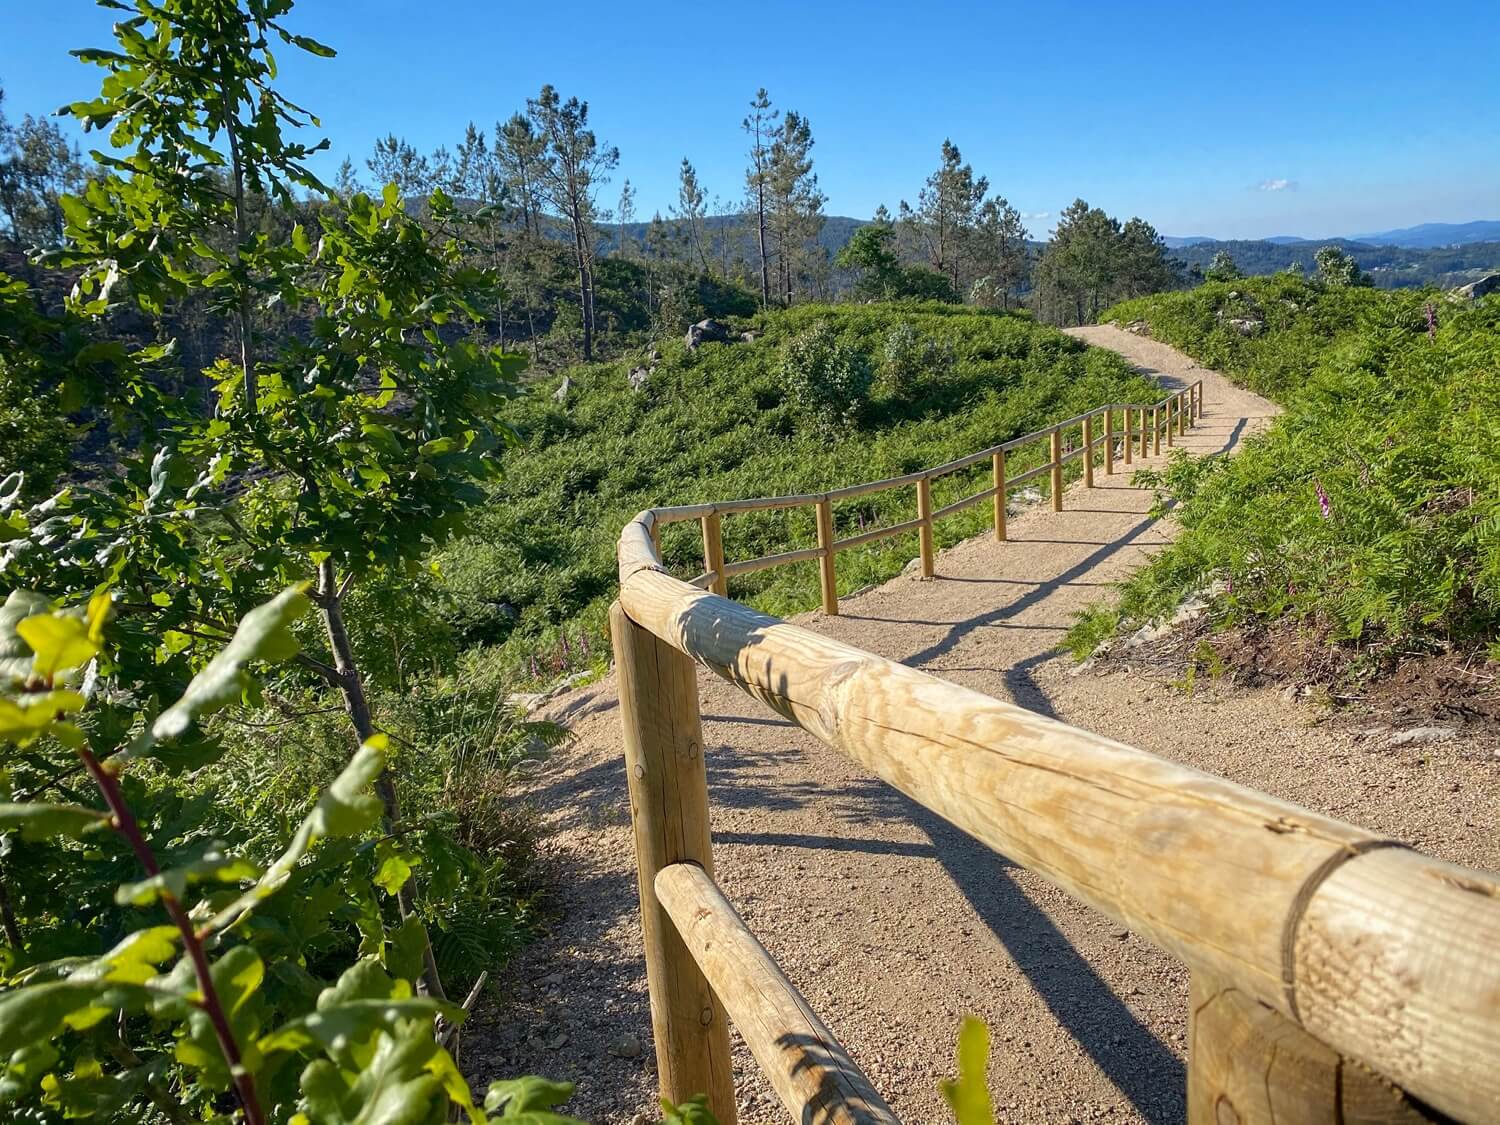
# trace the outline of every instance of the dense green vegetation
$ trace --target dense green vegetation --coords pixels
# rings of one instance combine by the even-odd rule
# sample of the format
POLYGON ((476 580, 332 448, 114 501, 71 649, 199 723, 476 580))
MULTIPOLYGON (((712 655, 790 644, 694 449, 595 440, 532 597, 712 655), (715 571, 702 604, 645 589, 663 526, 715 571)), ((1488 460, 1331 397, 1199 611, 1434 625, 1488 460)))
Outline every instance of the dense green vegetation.
POLYGON ((271 40, 322 57, 333 52, 281 23, 290 3, 148 2, 115 26, 115 49, 79 53, 108 72, 96 97, 67 111, 116 145, 81 192, 56 198, 62 245, 26 272, 72 286, 60 311, 34 287, 0 272, 0 431, 16 438, 0 486, 0 1103, 11 1120, 432 1122, 549 1113, 567 1087, 497 1083, 477 1107, 452 1049, 468 985, 503 962, 533 922, 530 840, 506 793, 509 765, 557 735, 505 709, 503 684, 403 658, 421 639, 422 613, 400 597, 403 576, 452 535, 512 436, 500 415, 524 361, 484 338, 498 279, 471 259, 474 219, 434 191, 417 218, 395 188, 332 198, 302 163, 312 150, 282 133, 308 118, 275 90, 271 40), (173 312, 191 301, 211 313, 226 344, 203 371, 182 372, 173 312), (293 189, 319 197, 297 210, 293 189))
POLYGON ((1350 255, 1378 288, 1452 287, 1462 285, 1488 272, 1500 272, 1500 243, 1491 241, 1439 247, 1404 247, 1368 244, 1340 238, 1321 241, 1276 242, 1265 240, 1209 240, 1172 248, 1171 256, 1184 264, 1191 276, 1213 277, 1208 271, 1216 255, 1227 254, 1246 275, 1266 275, 1289 269, 1300 269, 1311 275, 1316 267, 1316 253, 1325 245, 1335 245, 1350 255))
MULTIPOLYGON (((1348 651, 1362 669, 1400 651, 1500 651, 1500 480, 1500 301, 1453 305, 1434 294, 1326 286, 1283 275, 1271 278, 1208 284, 1190 292, 1159 295, 1119 305, 1108 316, 1122 322, 1145 320, 1153 335, 1286 405, 1286 415, 1235 458, 1193 462, 1183 457, 1154 479, 1165 495, 1181 501, 1182 538, 1126 585, 1119 612, 1126 627, 1160 616, 1188 593, 1218 583, 1214 607, 1220 623, 1248 625, 1292 621, 1348 651)), ((1075 639, 1085 649, 1115 622, 1097 612, 1086 619, 1075 639)))
MULTIPOLYGON (((817 490, 901 474, 956 458, 1105 401, 1152 401, 1160 392, 1113 353, 1091 350, 1028 317, 931 303, 915 305, 802 306, 757 320, 755 341, 703 345, 695 351, 669 340, 643 391, 632 390, 626 376, 638 359, 571 370, 565 402, 554 401, 555 380, 519 402, 512 416, 525 450, 507 456, 506 471, 462 537, 439 554, 436 594, 459 645, 499 644, 503 665, 543 675, 555 672, 565 654, 576 664, 598 653, 605 613, 615 585, 614 543, 623 524, 644 507, 817 490), (805 353, 822 326, 840 351, 839 363, 866 366, 875 383, 842 425, 798 399, 784 369, 789 356, 805 353)), ((816 543, 812 510, 726 516, 724 530, 727 558, 744 559, 816 543)), ((733 594, 778 614, 815 606, 818 588, 812 563, 745 575, 731 583, 733 594)), ((839 583, 846 591, 896 574, 915 552, 904 536, 839 556, 839 583)), ((912 518, 914 491, 904 488, 835 506, 839 535, 912 518)), ((685 575, 703 569, 697 526, 668 527, 662 544, 666 561, 685 575)), ((938 482, 933 503, 940 505, 986 486, 988 465, 938 482)), ((937 524, 938 542, 947 544, 974 532, 988 516, 982 504, 937 524)))

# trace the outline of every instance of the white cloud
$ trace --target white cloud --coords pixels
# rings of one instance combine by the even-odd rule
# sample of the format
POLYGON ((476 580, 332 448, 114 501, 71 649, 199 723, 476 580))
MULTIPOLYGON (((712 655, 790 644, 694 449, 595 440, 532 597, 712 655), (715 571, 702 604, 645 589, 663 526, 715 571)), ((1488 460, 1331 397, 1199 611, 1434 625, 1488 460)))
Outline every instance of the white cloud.
POLYGON ((1024 220, 1044 220, 1050 217, 1051 212, 1046 211, 1033 213, 1022 213, 1020 217, 1024 220))
POLYGON ((1296 181, 1284 178, 1275 178, 1261 181, 1257 186, 1259 191, 1276 192, 1289 190, 1294 191, 1298 188, 1296 181))

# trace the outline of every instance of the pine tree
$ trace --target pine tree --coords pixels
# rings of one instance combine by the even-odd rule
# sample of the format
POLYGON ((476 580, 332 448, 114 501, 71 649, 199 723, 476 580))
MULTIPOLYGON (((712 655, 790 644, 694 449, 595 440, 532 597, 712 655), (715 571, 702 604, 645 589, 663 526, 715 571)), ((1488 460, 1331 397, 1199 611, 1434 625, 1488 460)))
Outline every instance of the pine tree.
POLYGON ((608 181, 607 173, 619 165, 619 149, 600 142, 588 124, 588 103, 572 97, 564 101, 552 85, 544 85, 538 97, 528 101, 528 113, 547 145, 541 165, 541 192, 548 203, 570 226, 579 289, 582 330, 581 357, 585 363, 592 361, 595 325, 593 263, 595 242, 594 225, 598 212, 595 196, 597 188, 608 181))
POLYGON ((988 188, 987 178, 975 176, 971 165, 962 162, 960 150, 946 138, 942 145, 940 166, 928 179, 920 193, 916 209, 904 201, 899 205, 902 222, 915 233, 934 269, 948 276, 956 292, 962 292, 962 266, 971 255, 972 241, 979 210, 988 188))
POLYGON ((1150 223, 1138 217, 1134 217, 1125 224, 1120 233, 1117 254, 1120 261, 1116 272, 1117 290, 1110 299, 1137 297, 1171 288, 1177 283, 1177 275, 1168 256, 1164 240, 1150 223))
POLYGON ((679 169, 679 192, 678 203, 674 215, 681 229, 681 236, 686 248, 690 265, 692 257, 696 257, 704 273, 710 272, 710 267, 704 225, 706 214, 706 195, 698 181, 696 170, 685 156, 679 169))
POLYGON ((823 225, 822 207, 826 201, 813 171, 810 151, 814 143, 809 121, 794 111, 786 111, 781 127, 770 147, 767 174, 768 225, 775 248, 779 299, 784 306, 790 306, 800 269, 823 225))
POLYGON ((1019 212, 1001 196, 984 202, 979 211, 974 241, 976 268, 989 279, 991 290, 1003 308, 1009 308, 1011 297, 1025 280, 1027 261, 1027 232, 1019 212))
POLYGON ((545 249, 541 228, 541 183, 546 143, 525 115, 517 113, 505 122, 496 124, 492 149, 503 190, 512 208, 519 212, 520 229, 514 240, 510 265, 522 297, 534 361, 538 355, 538 335, 536 327, 536 278, 545 249))
POLYGON ((363 189, 354 164, 350 158, 345 157, 341 162, 335 177, 335 190, 340 197, 347 199, 363 189))
POLYGON ((635 215, 635 189, 627 177, 623 183, 617 209, 617 217, 619 237, 618 254, 621 258, 629 259, 631 240, 627 233, 627 227, 633 223, 635 215))
POLYGON ((541 201, 540 186, 547 141, 538 135, 531 120, 518 112, 503 124, 496 123, 494 152, 499 172, 515 206, 519 208, 524 231, 531 236, 539 236, 541 201))
POLYGON ((457 194, 485 206, 497 205, 502 201, 503 188, 498 168, 485 133, 470 121, 454 157, 451 178, 452 187, 457 194))
POLYGON ((657 262, 669 259, 672 255, 672 238, 661 214, 658 210, 653 215, 645 233, 644 246, 646 256, 650 261, 657 262))
POLYGON ((390 134, 377 140, 371 157, 366 160, 366 165, 378 185, 395 184, 403 197, 412 198, 428 194, 445 177, 446 169, 435 166, 434 160, 421 154, 403 138, 390 134))
POLYGON ((761 87, 751 104, 751 114, 742 121, 742 129, 751 136, 750 164, 747 170, 747 188, 748 208, 756 220, 762 306, 770 304, 770 286, 768 233, 771 157, 772 140, 781 112, 772 109, 767 90, 761 87))

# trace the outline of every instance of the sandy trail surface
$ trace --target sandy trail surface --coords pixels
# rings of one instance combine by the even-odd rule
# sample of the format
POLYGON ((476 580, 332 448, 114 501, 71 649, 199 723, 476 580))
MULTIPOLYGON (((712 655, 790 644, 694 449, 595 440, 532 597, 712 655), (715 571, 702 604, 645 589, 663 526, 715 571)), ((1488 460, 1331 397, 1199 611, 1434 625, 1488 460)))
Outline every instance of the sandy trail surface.
MULTIPOLYGON (((706 671, 700 677, 717 877, 750 926, 905 1122, 947 1122, 937 1083, 953 1071, 953 1039, 962 1015, 979 1014, 992 1030, 991 1089, 1002 1121, 1182 1121, 1189 975, 1180 963, 931 814, 706 671)), ((1189 697, 1148 675, 1080 673, 1059 645, 1074 616, 1173 537, 1173 523, 1150 518, 1151 496, 1122 469, 1068 493, 1063 513, 1033 507, 1011 518, 1007 544, 980 536, 940 553, 934 582, 904 576, 841 604, 841 617, 803 614, 798 623, 998 697, 1411 842, 1425 851, 1472 866, 1500 867, 1495 821, 1500 762, 1462 740, 1393 750, 1272 691, 1199 690, 1189 697)), ((465 1035, 464 1067, 476 1081, 533 1072, 578 1083, 569 1111, 594 1123, 625 1123, 654 1108, 656 1088, 617 705, 611 678, 556 700, 549 712, 577 734, 529 782, 557 866, 559 916, 550 934, 526 950, 465 1035)), ((1277 408, 1165 346, 1107 326, 1072 333, 1120 352, 1172 389, 1203 378, 1206 413, 1180 444, 1203 456, 1229 451, 1273 417, 1277 408)), ((735 1067, 742 1123, 781 1122, 788 1119, 737 1039, 735 1067)))

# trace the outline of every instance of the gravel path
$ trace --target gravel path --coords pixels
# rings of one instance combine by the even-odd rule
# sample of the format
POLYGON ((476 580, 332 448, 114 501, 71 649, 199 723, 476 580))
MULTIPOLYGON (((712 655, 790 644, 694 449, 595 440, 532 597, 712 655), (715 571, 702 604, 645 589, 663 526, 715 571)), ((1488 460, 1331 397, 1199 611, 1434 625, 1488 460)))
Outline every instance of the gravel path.
MULTIPOLYGON (((718 878, 749 924, 906 1122, 947 1122, 937 1082, 952 1071, 953 1038, 962 1015, 979 1014, 993 1030, 991 1086, 1002 1121, 1182 1121, 1188 974, 1181 964, 951 827, 708 673, 700 677, 718 878)), ((1011 519, 1008 544, 977 537, 941 553, 932 583, 905 576, 842 604, 843 616, 802 615, 799 623, 1018 704, 1412 842, 1428 852, 1471 865, 1500 868, 1495 822, 1500 760, 1461 741, 1391 750, 1272 692, 1200 690, 1189 697, 1136 674, 1082 675, 1058 646, 1074 615, 1173 537, 1174 526, 1149 518, 1150 493, 1099 471, 1095 490, 1072 489, 1062 513, 1033 508, 1011 519)), ((571 1112, 595 1123, 625 1123, 655 1105, 655 1080, 614 683, 608 679, 558 700, 551 711, 578 735, 531 782, 559 870, 561 918, 550 936, 532 946, 465 1038, 465 1066, 477 1080, 532 1072, 578 1082, 571 1112)), ((1162 345, 1105 326, 1072 333, 1120 352, 1171 387, 1205 379, 1205 415, 1183 444, 1202 455, 1231 449, 1274 414, 1276 407, 1162 345)), ((787 1120, 742 1044, 736 1047, 736 1080, 746 1125, 787 1120)))

